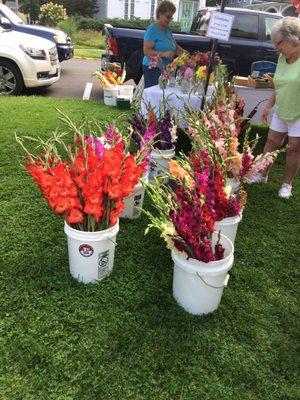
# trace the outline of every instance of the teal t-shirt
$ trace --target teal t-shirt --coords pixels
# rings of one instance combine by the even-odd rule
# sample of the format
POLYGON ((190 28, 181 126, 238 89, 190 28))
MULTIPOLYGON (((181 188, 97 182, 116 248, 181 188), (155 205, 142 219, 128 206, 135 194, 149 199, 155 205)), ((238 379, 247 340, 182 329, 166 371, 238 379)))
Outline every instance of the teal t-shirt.
MULTIPOLYGON (((152 23, 146 30, 144 36, 144 40, 154 42, 154 51, 171 51, 176 52, 176 46, 172 35, 172 31, 169 28, 165 31, 159 28, 156 23, 152 23)), ((167 66, 171 61, 171 60, 162 56, 163 67, 167 66)), ((144 56, 142 64, 148 66, 150 61, 149 57, 144 56)))
POLYGON ((276 95, 275 110, 279 117, 286 120, 295 120, 300 118, 300 58, 292 64, 287 63, 284 56, 280 55, 274 77, 275 95, 276 95))

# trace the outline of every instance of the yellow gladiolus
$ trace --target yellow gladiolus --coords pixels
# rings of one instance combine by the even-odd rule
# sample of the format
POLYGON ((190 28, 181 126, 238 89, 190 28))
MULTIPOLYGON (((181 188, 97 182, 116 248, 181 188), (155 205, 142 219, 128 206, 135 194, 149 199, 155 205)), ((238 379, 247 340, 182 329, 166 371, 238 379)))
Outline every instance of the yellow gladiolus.
POLYGON ((184 64, 188 57, 188 54, 186 53, 182 53, 177 59, 177 64, 179 67, 184 65, 184 64))

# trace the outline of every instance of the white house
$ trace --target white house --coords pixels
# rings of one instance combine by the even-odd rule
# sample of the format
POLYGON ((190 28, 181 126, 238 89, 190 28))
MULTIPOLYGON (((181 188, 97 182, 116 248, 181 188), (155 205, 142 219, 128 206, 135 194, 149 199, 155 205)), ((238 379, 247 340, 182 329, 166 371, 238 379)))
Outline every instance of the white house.
MULTIPOLYGON (((109 18, 120 18, 128 19, 135 17, 145 19, 155 18, 155 11, 158 4, 161 0, 98 0, 97 5, 99 9, 95 16, 96 19, 109 18)), ((182 17, 188 13, 194 15, 200 7, 205 6, 205 0, 172 0, 177 9, 173 19, 176 21, 181 21, 182 17)))
POLYGON ((262 11, 270 12, 275 13, 280 13, 284 16, 297 16, 296 10, 291 3, 290 0, 280 0, 276 1, 262 0, 227 0, 226 5, 230 7, 240 7, 250 9, 254 9, 262 11))

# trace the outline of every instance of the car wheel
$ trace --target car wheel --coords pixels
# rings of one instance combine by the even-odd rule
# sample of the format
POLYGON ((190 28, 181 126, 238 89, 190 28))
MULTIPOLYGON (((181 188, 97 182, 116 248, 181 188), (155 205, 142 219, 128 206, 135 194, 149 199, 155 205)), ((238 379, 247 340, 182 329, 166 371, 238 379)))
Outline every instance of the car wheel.
POLYGON ((24 84, 22 76, 19 70, 12 62, 5 60, 0 60, 0 95, 4 94, 5 95, 18 95, 22 92, 24 88, 24 84))

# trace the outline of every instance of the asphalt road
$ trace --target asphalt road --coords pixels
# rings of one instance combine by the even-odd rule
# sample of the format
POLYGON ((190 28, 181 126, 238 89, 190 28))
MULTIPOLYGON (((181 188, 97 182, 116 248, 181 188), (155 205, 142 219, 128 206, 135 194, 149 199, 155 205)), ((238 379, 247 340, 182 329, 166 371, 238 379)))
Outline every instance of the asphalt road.
POLYGON ((46 88, 40 88, 27 90, 26 95, 37 95, 50 97, 73 98, 77 98, 82 99, 84 95, 89 96, 89 88, 91 88, 89 99, 94 100, 103 100, 103 93, 99 85, 97 78, 90 76, 94 71, 100 67, 100 60, 90 60, 74 59, 65 61, 61 63, 61 76, 60 80, 51 86, 46 88))

